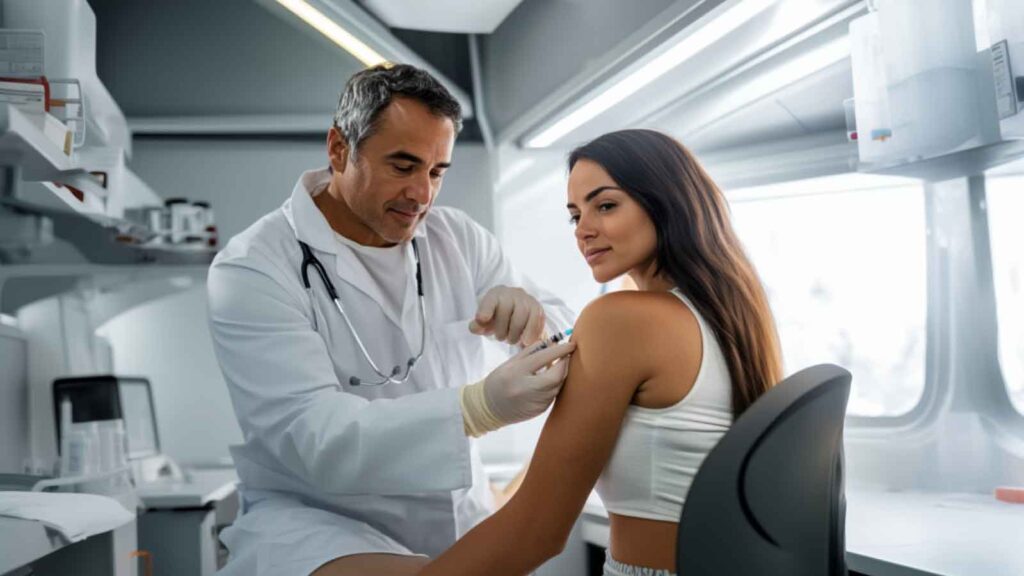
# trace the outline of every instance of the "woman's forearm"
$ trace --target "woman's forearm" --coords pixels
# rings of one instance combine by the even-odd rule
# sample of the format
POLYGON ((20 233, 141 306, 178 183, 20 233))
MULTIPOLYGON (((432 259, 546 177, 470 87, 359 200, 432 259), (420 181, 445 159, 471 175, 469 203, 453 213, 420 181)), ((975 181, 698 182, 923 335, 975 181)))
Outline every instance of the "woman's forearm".
POLYGON ((555 523, 545 520, 543 511, 532 517, 513 502, 473 529, 440 556, 418 572, 418 576, 520 576, 528 573, 562 551, 568 536, 555 523))
POLYGON ((495 500, 496 510, 500 510, 505 504, 509 502, 518 490, 522 483, 529 469, 529 460, 526 465, 519 471, 515 477, 502 488, 498 488, 492 482, 491 489, 495 500))

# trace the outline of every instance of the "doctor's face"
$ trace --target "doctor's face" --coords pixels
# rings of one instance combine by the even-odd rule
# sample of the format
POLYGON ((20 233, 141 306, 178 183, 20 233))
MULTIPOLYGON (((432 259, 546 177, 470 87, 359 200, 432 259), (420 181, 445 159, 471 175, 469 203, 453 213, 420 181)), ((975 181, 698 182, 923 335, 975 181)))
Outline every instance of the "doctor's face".
POLYGON ((570 221, 575 227, 575 237, 580 251, 590 267, 595 280, 604 283, 628 273, 634 280, 648 276, 656 261, 657 233, 654 224, 640 204, 622 190, 601 165, 586 159, 581 159, 574 166, 569 176, 567 205, 570 221))
POLYGON ((330 138, 329 153, 334 172, 330 189, 332 196, 344 201, 340 208, 348 213, 339 215, 346 230, 337 230, 355 241, 368 246, 389 246, 409 240, 429 209, 440 190, 444 173, 450 165, 455 133, 453 122, 448 118, 434 115, 427 106, 416 100, 397 97, 380 113, 375 132, 361 143, 353 160, 343 138, 330 138))

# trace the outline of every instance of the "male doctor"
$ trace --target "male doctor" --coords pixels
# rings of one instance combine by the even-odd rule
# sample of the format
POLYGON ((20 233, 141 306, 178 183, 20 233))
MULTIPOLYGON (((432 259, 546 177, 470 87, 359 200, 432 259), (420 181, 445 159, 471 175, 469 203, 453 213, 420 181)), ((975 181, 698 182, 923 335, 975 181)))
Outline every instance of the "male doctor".
POLYGON ((492 511, 493 502, 477 450, 469 437, 542 414, 560 389, 568 362, 551 363, 570 354, 573 344, 562 344, 534 352, 545 328, 551 333, 571 326, 572 314, 560 301, 536 288, 514 271, 493 236, 458 210, 432 206, 452 158, 453 142, 462 125, 459 104, 434 77, 409 65, 359 71, 345 86, 327 141, 329 168, 303 173, 285 204, 233 238, 213 263, 208 276, 210 330, 245 442, 231 451, 242 484, 243 514, 221 537, 231 553, 225 575, 384 574, 407 571, 438 554, 492 511), (527 348, 488 374, 484 374, 483 335, 527 348))

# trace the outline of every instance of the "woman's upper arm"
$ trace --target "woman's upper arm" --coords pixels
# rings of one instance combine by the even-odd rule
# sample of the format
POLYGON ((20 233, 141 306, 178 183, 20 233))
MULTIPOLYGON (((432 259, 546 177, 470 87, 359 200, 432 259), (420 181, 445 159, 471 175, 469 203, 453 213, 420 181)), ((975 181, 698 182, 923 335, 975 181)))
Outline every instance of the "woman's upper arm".
POLYGON ((572 357, 567 380, 546 423, 522 486, 503 508, 472 530, 422 571, 423 575, 485 574, 496 576, 528 573, 560 550, 615 445, 623 416, 637 386, 647 378, 647 365, 641 340, 647 320, 635 304, 644 304, 639 299, 612 294, 593 302, 579 317, 573 336, 578 346, 572 357))
POLYGON ((625 413, 638 386, 650 377, 654 367, 648 355, 644 354, 644 340, 650 325, 647 302, 634 294, 612 294, 596 301, 582 313, 573 335, 578 347, 573 354, 567 379, 543 430, 527 475, 522 486, 506 507, 507 513, 529 515, 545 537, 562 538, 567 536, 597 479, 604 468, 614 448, 625 413))

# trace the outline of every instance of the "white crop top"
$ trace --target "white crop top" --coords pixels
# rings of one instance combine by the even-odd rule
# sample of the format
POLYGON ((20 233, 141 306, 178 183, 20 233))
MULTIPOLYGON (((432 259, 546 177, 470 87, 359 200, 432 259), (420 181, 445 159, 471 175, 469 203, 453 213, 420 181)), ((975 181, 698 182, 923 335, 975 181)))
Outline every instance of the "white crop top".
POLYGON ((653 409, 632 405, 628 407, 615 448, 595 488, 608 511, 619 515, 674 522, 679 521, 684 501, 692 481, 702 461, 732 424, 732 388, 728 368, 714 334, 696 309, 676 288, 672 292, 689 307, 698 321, 702 343, 701 364, 693 387, 681 401, 669 407, 653 409))

